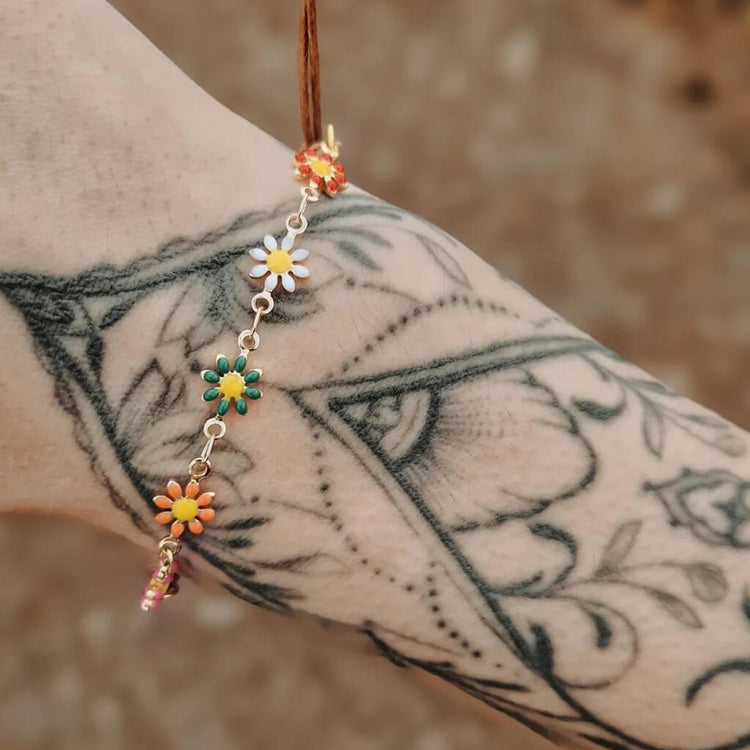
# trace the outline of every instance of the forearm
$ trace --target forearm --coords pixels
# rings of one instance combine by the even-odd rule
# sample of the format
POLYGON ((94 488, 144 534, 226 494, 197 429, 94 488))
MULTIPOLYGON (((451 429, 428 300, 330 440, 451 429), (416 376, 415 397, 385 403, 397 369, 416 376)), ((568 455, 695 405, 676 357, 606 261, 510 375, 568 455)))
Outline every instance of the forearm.
MULTIPOLYGON (((237 419, 214 459, 217 518, 190 546, 191 559, 244 599, 279 610, 302 609, 360 627, 394 659, 433 671, 508 712, 570 737, 591 735, 632 747, 720 747, 747 733, 742 694, 747 622, 743 612, 748 467, 746 434, 663 388, 568 325, 434 227, 363 194, 354 193, 316 207, 307 237, 313 274, 306 289, 279 301, 252 362, 264 370, 264 396, 246 419, 237 419), (701 676, 730 661, 734 671, 702 685, 701 676)), ((5 507, 68 510, 149 545, 158 535, 151 499, 169 476, 179 476, 201 445, 200 426, 207 413, 197 372, 234 346, 237 332, 249 323, 248 250, 267 232, 278 234, 294 202, 286 151, 271 140, 187 92, 164 104, 182 123, 204 116, 225 135, 177 149, 158 121, 117 218, 105 219, 115 192, 88 206, 86 189, 69 188, 51 223, 28 221, 23 209, 50 181, 9 204, 0 281, 5 317, 0 375, 8 416, 2 438, 5 507), (30 258, 17 240, 31 230, 45 232, 50 250, 30 258), (153 181, 172 162, 176 171, 160 179, 170 210, 153 201, 153 181), (39 464, 54 476, 39 492, 39 464)), ((135 161, 104 141, 89 153, 97 170, 110 163, 118 179, 135 161)))
MULTIPOLYGON (((308 242, 316 257, 315 278, 298 302, 279 303, 279 322, 264 332, 264 397, 248 420, 232 425, 233 443, 217 454, 211 482, 221 514, 192 548, 233 592, 251 601, 280 609, 299 608, 361 627, 401 658, 438 672, 509 711, 519 704, 563 716, 575 732, 598 733, 585 722, 570 722, 591 699, 599 705, 598 720, 656 746, 709 747, 742 730, 742 707, 727 690, 736 680, 719 681, 698 698, 723 705, 721 721, 687 698, 692 681, 722 661, 741 657, 745 624, 741 608, 745 536, 742 517, 731 527, 730 507, 711 509, 712 500, 738 498, 747 476, 741 433, 686 401, 678 399, 550 314, 443 236, 417 220, 366 197, 354 196, 320 208, 308 242), (554 668, 541 650, 548 637, 554 648, 554 668), (584 691, 567 688, 561 680, 590 686, 584 691)), ((29 325, 10 347, 14 372, 34 340, 58 388, 58 403, 72 415, 83 450, 124 513, 104 504, 103 493, 76 493, 89 479, 73 475, 64 491, 53 484, 42 499, 75 512, 80 502, 112 529, 135 520, 144 541, 158 534, 150 501, 165 476, 178 475, 200 446, 201 384, 195 371, 231 346, 253 290, 243 279, 247 248, 285 217, 287 208, 245 218, 240 229, 223 228, 208 242, 186 242, 174 258, 146 252, 135 262, 97 272, 97 290, 86 289, 90 276, 2 273, 0 288, 29 325), (36 321, 51 308, 76 310, 75 317, 36 321), (70 339, 71 326, 87 319, 85 331, 70 339)), ((17 455, 16 424, 41 435, 54 407, 28 410, 29 385, 7 372, 3 378, 13 420, 5 433, 4 455, 17 455)), ((79 448, 61 439, 46 460, 72 463, 79 448)), ((3 476, 5 486, 22 489, 32 471, 3 476)))

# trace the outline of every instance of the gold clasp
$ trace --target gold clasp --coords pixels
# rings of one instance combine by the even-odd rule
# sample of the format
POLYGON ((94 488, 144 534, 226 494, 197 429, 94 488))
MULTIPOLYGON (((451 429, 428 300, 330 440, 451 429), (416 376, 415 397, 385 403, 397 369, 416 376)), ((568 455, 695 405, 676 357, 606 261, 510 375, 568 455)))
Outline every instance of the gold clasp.
POLYGON ((334 160, 338 158, 339 154, 340 142, 336 141, 334 127, 332 123, 329 123, 327 127, 326 141, 322 145, 324 152, 328 153, 334 160))

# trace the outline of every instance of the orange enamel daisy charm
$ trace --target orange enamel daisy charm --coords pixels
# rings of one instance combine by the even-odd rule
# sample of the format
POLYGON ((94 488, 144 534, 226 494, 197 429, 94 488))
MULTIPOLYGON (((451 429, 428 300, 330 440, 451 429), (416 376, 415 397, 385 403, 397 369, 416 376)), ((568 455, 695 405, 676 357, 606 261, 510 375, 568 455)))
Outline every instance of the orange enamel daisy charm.
POLYGON ((171 523, 171 536, 178 539, 184 532, 186 528, 193 534, 199 534, 203 532, 203 522, 210 522, 215 516, 215 510, 209 507, 213 501, 215 493, 211 492, 204 492, 200 494, 199 482, 194 479, 189 480, 183 493, 181 485, 176 480, 170 479, 167 486, 167 495, 156 495, 153 499, 154 504, 162 511, 156 515, 156 522, 165 525, 171 523))

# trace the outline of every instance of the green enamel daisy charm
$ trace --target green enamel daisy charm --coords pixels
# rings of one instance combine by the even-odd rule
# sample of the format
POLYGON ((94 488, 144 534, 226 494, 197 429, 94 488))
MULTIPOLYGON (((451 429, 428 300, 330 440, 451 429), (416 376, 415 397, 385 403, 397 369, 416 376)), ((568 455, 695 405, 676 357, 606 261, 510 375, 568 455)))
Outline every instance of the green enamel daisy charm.
POLYGON ((203 370, 201 376, 205 382, 211 385, 202 395, 202 399, 207 402, 219 399, 217 407, 217 413, 221 418, 227 414, 233 402, 237 412, 242 415, 246 414, 248 409, 246 398, 253 400, 261 398, 262 394, 261 390, 254 385, 259 381, 262 374, 261 370, 257 368, 245 371, 247 364, 247 358, 243 353, 235 358, 233 369, 226 355, 220 354, 216 360, 216 368, 203 370))

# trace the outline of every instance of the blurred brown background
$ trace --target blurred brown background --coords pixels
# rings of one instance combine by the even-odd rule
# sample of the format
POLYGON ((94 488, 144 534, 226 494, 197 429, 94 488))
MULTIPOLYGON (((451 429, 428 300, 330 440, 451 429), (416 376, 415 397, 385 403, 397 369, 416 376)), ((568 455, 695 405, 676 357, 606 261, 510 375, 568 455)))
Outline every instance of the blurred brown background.
MULTIPOLYGON (((744 0, 384 0, 368 2, 320 0, 324 116, 334 119, 347 147, 347 171, 364 188, 440 224, 585 330, 667 382, 750 428, 750 300, 750 4, 744 0)), ((3 518, 0 529, 0 748, 117 748, 431 750, 544 747, 522 728, 508 728, 481 705, 385 663, 355 637, 252 610, 226 595, 190 590, 148 623, 133 604, 143 583, 144 559, 128 545, 62 519, 3 518)), ((117 0, 115 4, 183 69, 222 102, 292 146, 299 145, 295 68, 297 0, 117 0)))

